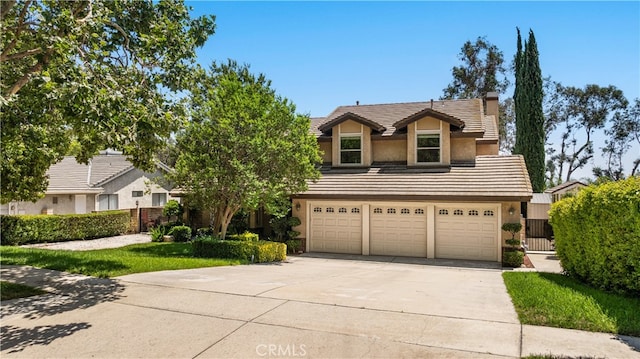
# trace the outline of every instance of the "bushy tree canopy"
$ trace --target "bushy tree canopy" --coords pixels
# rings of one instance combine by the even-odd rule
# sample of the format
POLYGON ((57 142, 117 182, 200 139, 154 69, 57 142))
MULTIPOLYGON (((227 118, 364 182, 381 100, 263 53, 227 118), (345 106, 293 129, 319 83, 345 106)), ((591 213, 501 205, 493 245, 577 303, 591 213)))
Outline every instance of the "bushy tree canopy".
POLYGON ((0 58, 0 75, 1 137, 2 203, 17 200, 36 200, 47 188, 46 170, 66 153, 72 140, 77 141, 77 159, 85 163, 100 149, 111 148, 121 150, 138 168, 151 169, 153 156, 173 129, 180 116, 180 110, 170 96, 188 86, 196 56, 195 49, 203 44, 215 28, 213 15, 192 19, 186 6, 179 0, 141 1, 100 0, 82 1, 16 1, 6 0, 0 4, 0 39, 2 43, 0 58))
POLYGON ((256 76, 250 72, 248 67, 230 61, 222 65, 213 64, 209 71, 200 75, 200 80, 193 90, 190 109, 191 120, 177 138, 179 153, 174 172, 168 176, 183 191, 187 201, 190 205, 211 211, 215 216, 213 223, 215 233, 224 236, 228 225, 235 213, 241 209, 252 211, 263 205, 270 214, 284 214, 288 211, 290 194, 306 191, 307 180, 320 178, 316 166, 321 162, 315 137, 309 133, 310 123, 308 116, 296 114, 292 103, 276 94, 269 81, 261 74, 256 76))

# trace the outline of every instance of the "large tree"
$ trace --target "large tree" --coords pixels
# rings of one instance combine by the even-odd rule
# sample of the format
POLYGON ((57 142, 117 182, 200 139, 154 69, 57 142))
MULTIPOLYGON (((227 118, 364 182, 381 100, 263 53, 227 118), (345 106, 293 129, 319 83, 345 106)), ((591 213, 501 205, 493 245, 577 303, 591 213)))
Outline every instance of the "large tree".
MULTIPOLYGON (((478 37, 475 42, 468 41, 464 43, 458 56, 462 64, 452 68, 453 82, 444 89, 442 99, 461 99, 484 98, 488 92, 497 92, 503 95, 509 85, 507 77, 508 71, 504 64, 504 57, 501 51, 484 37, 478 37)), ((513 132, 513 105, 511 99, 503 99, 500 103, 500 117, 498 121, 500 144, 500 150, 507 153, 511 152, 513 132)))
POLYGON ((195 51, 214 31, 214 16, 208 16, 192 19, 186 6, 179 0, 141 1, 96 0, 84 1, 65 1, 5 0, 0 5, 0 37, 2 45, 0 56, 1 156, 1 199, 3 203, 15 200, 37 200, 47 188, 46 170, 66 153, 73 141, 78 160, 85 163, 100 149, 111 148, 121 150, 138 168, 151 169, 153 155, 162 145, 179 120, 180 108, 171 97, 187 87, 196 57, 195 51))
MULTIPOLYGON (((625 179, 624 156, 634 143, 640 144, 640 99, 635 99, 634 105, 628 106, 625 110, 615 113, 611 120, 611 126, 605 130, 605 134, 609 137, 605 140, 605 146, 601 148, 603 154, 605 158, 605 167, 593 167, 593 174, 598 178, 605 177, 612 180, 625 179)), ((640 155, 633 161, 633 166, 630 171, 631 176, 635 175, 640 165, 640 155)))
POLYGON ((614 86, 602 87, 594 84, 586 85, 585 88, 565 87, 560 84, 556 84, 556 90, 557 98, 549 112, 554 117, 551 121, 557 124, 562 130, 559 150, 554 150, 548 167, 556 172, 549 177, 560 182, 564 176, 566 182, 570 180, 573 173, 584 166, 592 160, 594 153, 593 137, 595 132, 604 128, 612 118, 616 117, 618 113, 626 108, 628 103, 622 92, 614 86))
POLYGON ((517 154, 523 154, 534 192, 542 192, 545 187, 545 118, 543 110, 543 81, 539 64, 539 58, 536 40, 533 31, 530 30, 528 39, 524 44, 524 49, 522 48, 520 30, 517 28, 517 51, 515 59, 515 75, 516 81, 514 95, 516 123, 516 139, 513 152, 517 154))
POLYGON ((177 135, 179 153, 174 172, 168 176, 184 192, 187 202, 196 207, 209 210, 213 215, 214 232, 224 237, 233 215, 241 209, 250 211, 262 206, 271 214, 283 215, 288 211, 290 194, 304 191, 307 187, 307 180, 320 178, 316 166, 321 162, 315 137, 309 133, 310 120, 308 116, 296 114, 294 105, 288 100, 277 95, 264 75, 253 75, 247 67, 230 61, 221 65, 214 64, 207 73, 200 75, 200 81, 192 91, 190 120, 185 129, 177 135))

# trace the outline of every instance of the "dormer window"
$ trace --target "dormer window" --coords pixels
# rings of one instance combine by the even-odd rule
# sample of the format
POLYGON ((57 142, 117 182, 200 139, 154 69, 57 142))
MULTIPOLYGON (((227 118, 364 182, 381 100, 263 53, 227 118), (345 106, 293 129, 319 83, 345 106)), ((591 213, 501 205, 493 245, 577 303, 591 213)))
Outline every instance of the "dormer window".
POLYGON ((417 133, 416 152, 416 163, 441 163, 441 147, 440 131, 421 131, 417 133))
POLYGON ((357 165, 362 164, 362 135, 344 135, 340 137, 340 164, 346 164, 357 165))

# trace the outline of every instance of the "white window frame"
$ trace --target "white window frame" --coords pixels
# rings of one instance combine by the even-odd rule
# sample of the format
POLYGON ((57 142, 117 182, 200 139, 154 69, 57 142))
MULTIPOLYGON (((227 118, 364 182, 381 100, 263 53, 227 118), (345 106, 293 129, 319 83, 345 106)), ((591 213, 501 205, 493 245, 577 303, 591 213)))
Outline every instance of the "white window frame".
POLYGON ((119 209, 119 201, 118 194, 99 194, 98 197, 98 208, 100 211, 111 210, 115 210, 119 209), (104 203, 104 202, 100 200, 104 198, 106 198, 106 200, 107 208, 103 208, 102 204, 104 203), (115 199, 115 208, 112 208, 113 202, 114 197, 115 199))
POLYGON ((442 130, 416 130, 416 134, 414 139, 415 147, 415 160, 416 164, 441 164, 442 162, 443 153, 442 146, 443 148, 442 130), (435 162, 419 162, 418 157, 418 151, 421 149, 435 149, 435 147, 418 147, 418 137, 421 135, 438 135, 439 139, 439 145, 438 149, 439 153, 439 161, 435 162))
POLYGON ((152 193, 152 207, 165 207, 163 206, 167 204, 168 198, 167 193, 163 192, 158 192, 156 193, 152 193), (164 204, 154 204, 154 199, 158 197, 162 197, 159 195, 164 195, 164 204))
POLYGON ((363 162, 363 151, 364 153, 363 144, 363 137, 362 133, 340 133, 339 138, 339 142, 338 146, 339 152, 339 161, 341 165, 348 166, 362 166, 363 162), (341 146, 343 138, 359 138, 360 142, 360 150, 352 149, 347 149, 343 150, 341 146), (350 152, 360 151, 360 159, 358 163, 343 163, 342 160, 342 155, 341 157, 343 151, 350 152))

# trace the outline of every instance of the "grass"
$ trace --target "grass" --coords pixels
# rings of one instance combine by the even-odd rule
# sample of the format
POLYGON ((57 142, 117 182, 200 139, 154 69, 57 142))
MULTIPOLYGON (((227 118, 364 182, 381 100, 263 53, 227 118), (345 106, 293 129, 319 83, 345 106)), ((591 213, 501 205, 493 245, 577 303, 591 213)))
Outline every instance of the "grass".
POLYGON ((640 299, 606 292, 593 288, 564 275, 552 273, 520 272, 506 272, 502 275, 517 312, 521 323, 526 324, 621 334, 625 335, 640 336, 640 299))
POLYGON ((45 291, 25 285, 13 283, 5 281, 0 281, 0 301, 8 300, 33 296, 42 294, 46 293, 45 291))
POLYGON ((242 260, 197 258, 192 258, 192 248, 190 243, 144 243, 119 248, 85 251, 53 250, 4 246, 0 247, 0 265, 25 265, 99 277, 106 278, 135 273, 220 266, 244 264, 242 260))

